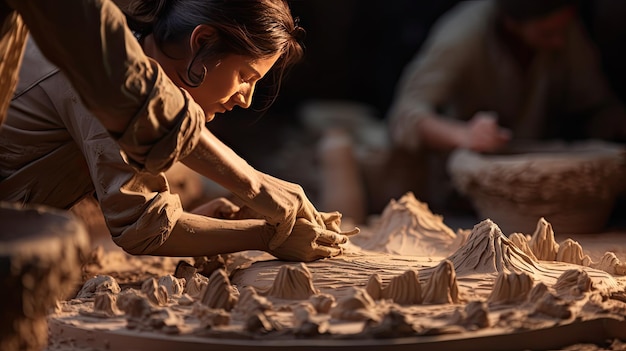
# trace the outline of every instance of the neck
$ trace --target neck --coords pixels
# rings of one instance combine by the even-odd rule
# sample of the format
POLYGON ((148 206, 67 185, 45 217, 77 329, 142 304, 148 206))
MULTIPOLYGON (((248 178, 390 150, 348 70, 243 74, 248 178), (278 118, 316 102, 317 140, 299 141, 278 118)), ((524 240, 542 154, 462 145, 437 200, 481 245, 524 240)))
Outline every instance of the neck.
POLYGON ((163 51, 159 47, 156 42, 153 35, 151 34, 144 37, 140 44, 145 54, 159 63, 165 72, 176 85, 181 86, 181 82, 179 82, 177 73, 177 68, 180 64, 181 60, 178 60, 169 56, 163 51))
POLYGON ((154 59, 158 58, 155 56, 159 56, 160 52, 160 51, 157 46, 153 36, 154 35, 150 34, 143 38, 143 39, 140 43, 141 46, 145 54, 150 57, 154 59))

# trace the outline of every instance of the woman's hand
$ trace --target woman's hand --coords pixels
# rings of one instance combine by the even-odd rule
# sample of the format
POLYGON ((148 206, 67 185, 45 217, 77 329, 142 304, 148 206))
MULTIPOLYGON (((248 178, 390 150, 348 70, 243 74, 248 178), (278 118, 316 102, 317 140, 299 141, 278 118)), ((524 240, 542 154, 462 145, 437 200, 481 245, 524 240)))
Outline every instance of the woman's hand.
POLYGON ((307 220, 312 226, 316 226, 323 231, 326 227, 323 217, 315 208, 306 196, 302 187, 299 185, 282 180, 259 172, 260 178, 260 191, 253 197, 246 201, 248 206, 263 216, 269 224, 275 226, 275 234, 271 239, 269 243, 269 249, 277 249, 290 235, 294 230, 294 225, 297 219, 301 218, 307 220))
POLYGON ((339 233, 341 232, 341 223, 342 215, 339 211, 335 211, 333 212, 319 212, 325 225, 326 229, 339 233))
POLYGON ((188 167, 223 186, 234 194, 243 202, 240 207, 244 205, 259 215, 275 228, 275 234, 268 243, 271 249, 277 248, 289 237, 297 218, 303 218, 318 226, 322 229, 326 228, 323 218, 311 203, 305 194, 303 188, 299 185, 275 178, 254 169, 231 149, 213 135, 206 127, 201 135, 199 144, 190 155, 183 160, 188 167))
POLYGON ((191 213, 204 216, 222 219, 237 219, 241 208, 233 203, 229 200, 223 197, 220 197, 215 199, 197 207, 192 210, 191 213))
POLYGON ((357 228, 349 232, 337 232, 326 229, 303 218, 298 218, 291 233, 283 243, 276 248, 268 248, 268 252, 282 260, 310 262, 319 259, 337 256, 344 252, 340 245, 346 243, 349 235, 354 235, 361 231, 357 228))

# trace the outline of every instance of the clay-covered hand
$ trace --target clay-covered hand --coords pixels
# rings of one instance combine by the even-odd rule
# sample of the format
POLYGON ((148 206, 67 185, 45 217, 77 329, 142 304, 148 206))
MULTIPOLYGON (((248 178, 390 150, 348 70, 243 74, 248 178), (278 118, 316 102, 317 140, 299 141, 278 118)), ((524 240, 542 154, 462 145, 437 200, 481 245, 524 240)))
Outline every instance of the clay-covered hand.
POLYGON ((319 212, 325 225, 326 229, 331 230, 335 232, 341 232, 341 223, 342 215, 339 211, 336 211, 332 212, 319 212))
POLYGON ((267 251, 281 260, 310 262, 319 259, 337 256, 344 252, 340 245, 347 242, 348 238, 347 234, 354 234, 358 232, 358 228, 348 233, 340 233, 330 230, 325 229, 303 218, 298 218, 291 233, 281 245, 274 249, 270 248, 267 251))
POLYGON ((217 218, 222 219, 238 219, 241 208, 229 200, 223 197, 219 197, 195 208, 191 212, 191 213, 204 216, 217 218))
POLYGON ((342 233, 341 224, 342 214, 337 211, 332 212, 319 212, 325 225, 326 229, 348 236, 356 235, 360 232, 360 228, 356 227, 349 231, 343 231, 342 233))
POLYGON ((265 217, 266 221, 271 225, 275 226, 275 234, 269 242, 269 248, 274 249, 279 247, 290 235, 294 230, 293 229, 296 219, 302 218, 310 222, 312 226, 315 226, 322 230, 326 228, 323 218, 306 196, 303 189, 300 185, 288 182, 259 172, 261 177, 260 192, 248 201, 247 205, 265 217))
POLYGON ((511 133, 508 129, 500 127, 497 122, 497 114, 490 112, 478 112, 468 121, 465 138, 464 142, 462 146, 471 150, 479 152, 492 152, 497 150, 506 145, 509 141, 511 137, 511 133))

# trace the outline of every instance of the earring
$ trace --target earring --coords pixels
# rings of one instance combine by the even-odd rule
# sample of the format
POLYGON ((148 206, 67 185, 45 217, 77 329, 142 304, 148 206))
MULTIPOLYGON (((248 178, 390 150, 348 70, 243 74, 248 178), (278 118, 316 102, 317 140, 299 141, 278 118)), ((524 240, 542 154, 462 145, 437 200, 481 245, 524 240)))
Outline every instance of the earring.
POLYGON ((192 88, 196 88, 200 86, 203 82, 206 76, 207 72, 207 67, 202 63, 202 72, 198 73, 192 71, 192 67, 195 65, 193 60, 187 67, 185 76, 179 73, 178 74, 182 81, 188 86, 192 88))
POLYGON ((202 84, 205 78, 207 73, 207 69, 206 65, 202 64, 202 70, 200 74, 193 73, 194 82, 195 81, 199 82, 197 83, 198 85, 202 84))

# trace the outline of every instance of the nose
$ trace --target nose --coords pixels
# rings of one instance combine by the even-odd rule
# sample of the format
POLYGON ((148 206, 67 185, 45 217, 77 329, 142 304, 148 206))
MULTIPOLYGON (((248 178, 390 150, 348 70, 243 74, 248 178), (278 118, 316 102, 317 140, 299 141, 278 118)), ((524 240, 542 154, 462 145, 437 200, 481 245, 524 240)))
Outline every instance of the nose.
POLYGON ((252 98, 254 90, 254 84, 252 84, 248 87, 243 89, 236 94, 235 99, 235 103, 239 106, 245 109, 249 108, 251 106, 252 98))

